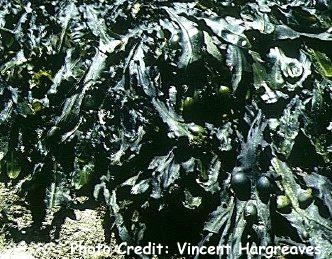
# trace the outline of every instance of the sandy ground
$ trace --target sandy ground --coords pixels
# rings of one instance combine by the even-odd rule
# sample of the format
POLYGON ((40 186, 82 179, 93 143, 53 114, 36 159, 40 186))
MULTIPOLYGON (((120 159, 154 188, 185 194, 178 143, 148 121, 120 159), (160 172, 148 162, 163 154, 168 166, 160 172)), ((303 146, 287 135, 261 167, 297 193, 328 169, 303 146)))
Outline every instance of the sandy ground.
POLYGON ((82 197, 78 198, 82 208, 74 210, 74 214, 70 217, 66 218, 60 229, 55 229, 50 226, 56 209, 52 211, 48 211, 46 219, 43 225, 44 230, 48 229, 49 241, 40 233, 33 231, 30 227, 32 222, 30 212, 24 205, 24 201, 20 200, 13 190, 7 189, 4 185, 0 183, 0 259, 20 259, 45 258, 49 259, 56 258, 86 258, 90 259, 95 258, 124 258, 123 256, 117 255, 110 255, 109 251, 114 251, 114 247, 116 243, 113 236, 110 243, 106 244, 104 236, 104 230, 102 224, 102 218, 105 212, 102 208, 84 208, 86 198, 82 197), (103 246, 98 252, 97 244, 103 244, 107 246, 103 246))

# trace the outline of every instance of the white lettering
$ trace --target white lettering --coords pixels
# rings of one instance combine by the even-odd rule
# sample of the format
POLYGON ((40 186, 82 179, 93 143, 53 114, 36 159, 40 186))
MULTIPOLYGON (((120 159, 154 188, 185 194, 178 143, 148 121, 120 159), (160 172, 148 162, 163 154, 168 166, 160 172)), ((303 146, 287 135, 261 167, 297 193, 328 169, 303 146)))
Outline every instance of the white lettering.
POLYGON ((315 250, 314 254, 315 252, 315 255, 319 254, 317 255, 321 254, 321 248, 322 247, 319 246, 315 247, 314 251, 315 250))
POLYGON ((122 242, 121 244, 117 246, 117 253, 121 255, 125 255, 126 254, 126 250, 122 250, 120 249, 124 246, 127 246, 127 242, 122 242))
POLYGON ((181 247, 181 245, 178 241, 177 243, 178 250, 181 256, 182 255, 183 255, 185 250, 187 246, 187 245, 186 241, 181 247))

